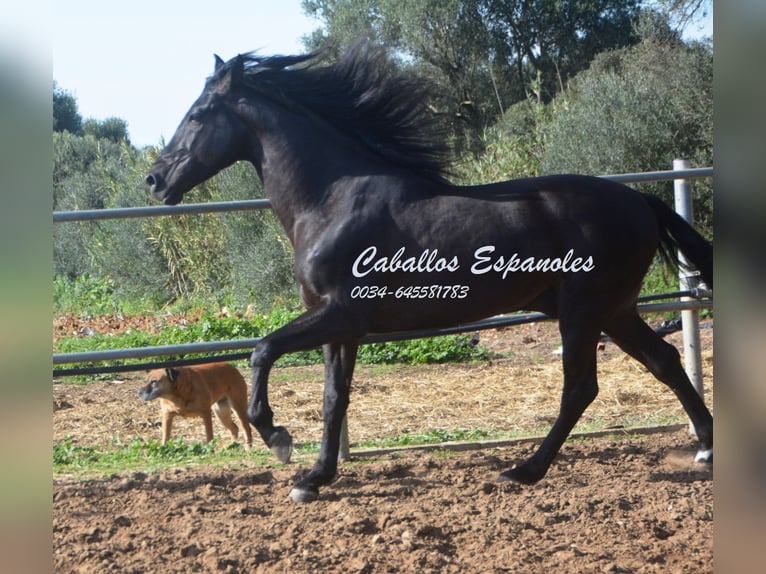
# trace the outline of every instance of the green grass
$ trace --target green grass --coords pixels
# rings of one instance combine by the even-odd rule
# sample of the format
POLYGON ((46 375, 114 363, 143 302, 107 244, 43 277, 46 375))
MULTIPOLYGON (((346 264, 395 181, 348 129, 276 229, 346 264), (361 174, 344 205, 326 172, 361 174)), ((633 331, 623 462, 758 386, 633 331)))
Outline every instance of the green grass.
POLYGON ((153 439, 147 441, 137 438, 127 444, 115 444, 113 449, 75 444, 71 436, 53 444, 53 476, 69 475, 81 478, 86 478, 128 473, 138 471, 153 472, 165 469, 197 465, 209 465, 216 466, 246 464, 264 465, 277 462, 267 449, 247 450, 244 446, 237 442, 221 447, 216 439, 206 445, 200 442, 186 443, 181 437, 173 439, 163 446, 159 440, 153 439))

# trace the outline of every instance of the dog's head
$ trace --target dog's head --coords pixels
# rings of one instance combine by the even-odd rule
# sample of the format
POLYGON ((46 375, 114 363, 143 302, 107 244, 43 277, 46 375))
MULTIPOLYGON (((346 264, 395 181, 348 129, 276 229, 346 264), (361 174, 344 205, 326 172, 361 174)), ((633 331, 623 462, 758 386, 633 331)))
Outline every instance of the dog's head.
POLYGON ((156 369, 149 372, 147 376, 147 384, 139 390, 139 397, 145 401, 149 401, 170 394, 173 390, 178 376, 180 372, 176 369, 170 368, 164 369, 156 369))

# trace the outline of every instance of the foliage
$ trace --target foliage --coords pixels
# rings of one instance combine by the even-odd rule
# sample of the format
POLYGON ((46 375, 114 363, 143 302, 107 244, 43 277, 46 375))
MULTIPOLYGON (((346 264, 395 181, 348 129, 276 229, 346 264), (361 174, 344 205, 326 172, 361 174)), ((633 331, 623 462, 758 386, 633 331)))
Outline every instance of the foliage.
POLYGON ((472 342, 468 335, 455 335, 412 340, 365 345, 360 348, 358 359, 360 363, 369 364, 389 364, 393 363, 414 364, 431 364, 461 362, 476 360, 484 360, 489 358, 489 352, 484 348, 472 342))
POLYGON ((91 277, 88 273, 84 273, 73 282, 69 282, 60 276, 54 277, 53 300, 53 307, 54 313, 60 313, 71 312, 82 316, 89 315, 104 315, 117 313, 122 311, 116 303, 114 296, 114 285, 112 279, 91 277))
POLYGON ((640 296, 650 295, 676 292, 679 288, 679 280, 675 270, 670 269, 658 256, 650 267, 648 272, 644 279, 640 296))
MULTIPOLYGON (((576 172, 598 174, 651 171, 671 167, 674 158, 687 158, 696 166, 712 165, 713 158, 712 137, 712 52, 702 44, 664 44, 646 41, 633 48, 605 53, 596 58, 590 68, 578 76, 567 91, 558 98, 559 109, 548 128, 547 142, 540 168, 541 173, 576 172)), ((700 225, 712 232, 712 192, 709 181, 695 182, 695 207, 700 225)), ((649 190, 659 194, 672 204, 670 184, 652 185, 649 190)))
POLYGON ((82 134, 82 119, 77 106, 76 98, 69 92, 58 86, 54 80, 53 87, 53 128, 54 132, 62 132, 67 131, 74 134, 82 134))
MULTIPOLYGON (((204 312, 198 320, 187 325, 168 325, 161 316, 157 318, 158 333, 131 330, 123 334, 96 334, 86 337, 65 337, 56 341, 55 352, 64 353, 183 344, 227 340, 259 338, 271 333, 299 315, 302 311, 297 307, 276 307, 270 312, 245 317, 216 315, 204 312)), ((489 352, 484 348, 475 344, 464 334, 423 339, 365 345, 360 348, 358 362, 366 364, 386 364, 393 363, 416 364, 428 364, 489 359, 489 352)), ((278 362, 277 366, 295 366, 321 363, 323 357, 318 349, 286 355, 278 362)), ((95 284, 88 282, 92 290, 84 292, 94 298, 110 290, 109 284, 95 284)), ((88 303, 89 308, 104 308, 95 303, 88 303)), ((186 354, 186 359, 204 355, 186 354)))
MULTIPOLYGON (((243 306, 253 303, 265 310, 275 301, 297 297, 292 276, 293 256, 290 244, 270 210, 229 214, 113 220, 56 224, 54 228, 54 276, 74 283, 85 274, 91 277, 108 277, 113 284, 114 299, 151 302, 153 309, 184 298, 214 304, 234 303, 243 306)), ((149 205, 150 199, 143 185, 143 177, 157 152, 153 149, 135 150, 125 138, 118 143, 89 134, 78 136, 67 132, 54 134, 54 210, 97 209, 149 205)), ((239 163, 194 191, 197 201, 262 198, 260 183, 252 166, 239 163)))
POLYGON ((547 102, 577 73, 586 68, 593 57, 603 50, 632 44, 638 40, 633 27, 639 13, 637 0, 599 0, 595 2, 534 0, 497 1, 493 0, 304 0, 302 4, 305 13, 320 20, 324 26, 306 41, 311 49, 324 45, 343 46, 362 36, 385 46, 401 56, 402 63, 430 76, 443 88, 435 103, 436 112, 450 116, 458 143, 467 136, 469 149, 477 151, 475 138, 510 106, 527 98, 531 84, 539 78, 536 98, 547 102))
POLYGON ((554 104, 546 105, 531 98, 513 105, 493 127, 487 129, 482 136, 482 152, 470 160, 462 163, 458 175, 459 182, 466 184, 483 184, 515 178, 534 176, 539 174, 539 167, 545 148, 545 129, 550 120, 554 104))
MULTIPOLYGON (((81 176, 89 172, 92 166, 99 157, 99 148, 97 140, 92 137, 79 137, 71 132, 53 132, 53 209, 59 209, 59 202, 66 193, 61 187, 67 179, 81 176)), ((95 199, 88 198, 85 205, 96 205, 95 199)), ((87 209, 86 206, 73 208, 87 209)))
MULTIPOLYGON (((491 30, 497 40, 497 50, 513 72, 514 84, 527 88, 537 76, 540 80, 537 96, 547 102, 564 87, 569 79, 585 68, 596 55, 606 50, 633 44, 638 40, 633 27, 639 13, 639 2, 635 0, 595 0, 588 2, 573 0, 563 0, 555 2, 548 0, 513 0, 491 1, 485 3, 491 30)), ((521 93, 514 100, 521 100, 521 93)))
POLYGON ((711 10, 713 6, 713 0, 650 0, 648 3, 649 7, 665 17, 675 30, 682 30, 691 24, 697 21, 711 10))
MULTIPOLYGON (((95 278, 107 278, 112 282, 114 298, 118 300, 139 300, 160 302, 168 299, 166 270, 160 255, 152 246, 143 230, 143 224, 134 220, 106 220, 108 221, 67 223, 57 224, 53 231, 54 276, 74 282, 85 274, 95 278)), ((54 133, 54 209, 64 211, 145 205, 149 202, 141 182, 146 162, 141 152, 132 148, 125 139, 118 143, 105 139, 98 139, 92 135, 79 136, 69 133, 54 133)))
POLYGON ((247 450, 237 442, 221 447, 216 439, 206 444, 198 442, 187 443, 180 437, 170 440, 164 445, 157 439, 144 440, 137 438, 126 444, 115 441, 114 448, 108 448, 77 445, 70 436, 53 443, 53 474, 65 473, 90 476, 95 475, 100 476, 139 470, 152 471, 180 466, 235 464, 241 462, 253 462, 257 464, 271 463, 270 452, 266 449, 247 450))
POLYGON ((113 117, 102 120, 90 118, 83 123, 82 130, 84 134, 91 135, 97 139, 103 139, 118 143, 124 141, 130 143, 127 126, 127 122, 121 118, 113 117))
MULTIPOLYGON (((143 221, 143 229, 147 239, 166 265, 165 274, 174 299, 195 299, 212 302, 232 304, 242 307, 252 304, 262 310, 268 310, 276 300, 298 298, 292 272, 294 264, 292 246, 271 210, 233 213, 181 216, 174 218, 151 218, 143 221)), ((239 163, 194 189, 194 199, 200 202, 263 198, 262 188, 254 169, 249 164, 239 163)))

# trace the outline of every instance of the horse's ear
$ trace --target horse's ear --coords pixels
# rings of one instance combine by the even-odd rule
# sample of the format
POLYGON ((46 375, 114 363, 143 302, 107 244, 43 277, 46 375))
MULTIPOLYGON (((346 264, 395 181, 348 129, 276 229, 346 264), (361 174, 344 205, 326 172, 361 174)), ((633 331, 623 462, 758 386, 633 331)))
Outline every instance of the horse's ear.
POLYGON ((166 368, 166 374, 171 382, 175 382, 175 381, 179 374, 179 370, 172 368, 166 368))
POLYGON ((229 64, 227 72, 221 76, 219 81, 215 90, 221 93, 226 93, 241 82, 242 78, 244 75, 244 57, 240 54, 229 64))
POLYGON ((238 54, 233 63, 231 70, 231 82, 235 84, 239 82, 244 74, 244 58, 242 54, 238 54))
POLYGON ((215 63, 214 72, 218 72, 224 65, 224 61, 216 54, 214 54, 215 63))

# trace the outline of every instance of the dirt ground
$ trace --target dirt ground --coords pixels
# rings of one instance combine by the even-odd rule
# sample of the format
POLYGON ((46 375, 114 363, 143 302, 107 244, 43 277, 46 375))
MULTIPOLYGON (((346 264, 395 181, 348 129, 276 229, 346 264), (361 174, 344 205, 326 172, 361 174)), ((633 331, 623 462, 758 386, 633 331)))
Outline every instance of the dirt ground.
MULTIPOLYGON (((336 482, 322 489, 317 503, 294 505, 287 497, 294 479, 309 469, 314 460, 301 456, 288 465, 256 466, 246 460, 226 468, 195 466, 152 473, 142 472, 85 480, 69 476, 54 476, 53 517, 55 572, 667 572, 713 572, 713 519, 712 468, 691 462, 697 445, 685 425, 668 426, 651 433, 626 432, 624 428, 682 421, 682 411, 673 394, 608 341, 599 353, 600 394, 575 430, 611 429, 610 434, 568 441, 546 477, 538 485, 524 487, 495 481, 499 473, 532 454, 536 439, 513 441, 462 451, 416 450, 373 453, 354 447, 357 442, 442 429, 479 428, 533 435, 545 434, 557 413, 561 382, 556 324, 540 323, 480 334, 482 344, 498 352, 512 350, 510 357, 466 365, 358 367, 348 416, 353 459, 341 465, 336 482)), ((144 375, 133 373, 84 385, 53 381, 53 441, 69 437, 76 444, 106 447, 116 441, 159 437, 158 405, 141 403, 136 394, 144 375)), ((270 394, 276 423, 287 426, 297 443, 318 441, 321 435, 321 367, 275 369, 270 394)), ((129 319, 82 321, 69 317, 54 322, 55 334, 130 329, 129 319)), ((713 328, 701 330, 707 404, 713 406, 713 328)), ((204 437, 201 421, 181 420, 173 434, 191 441, 204 437)), ((218 421, 214 429, 224 445, 228 438, 218 421)), ((680 332, 666 339, 680 347, 680 332)))

